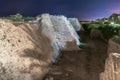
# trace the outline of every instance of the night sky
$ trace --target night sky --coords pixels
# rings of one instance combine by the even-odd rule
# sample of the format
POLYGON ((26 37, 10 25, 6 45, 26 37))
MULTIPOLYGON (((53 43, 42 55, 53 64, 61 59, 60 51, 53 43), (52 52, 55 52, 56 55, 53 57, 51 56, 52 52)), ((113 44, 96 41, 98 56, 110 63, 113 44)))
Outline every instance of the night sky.
POLYGON ((68 17, 76 17, 80 19, 89 20, 99 18, 107 17, 111 15, 113 13, 119 13, 120 11, 120 0, 0 0, 0 16, 6 16, 14 14, 19 13, 25 16, 36 16, 43 13, 47 13, 59 15, 63 14, 64 15, 68 17))

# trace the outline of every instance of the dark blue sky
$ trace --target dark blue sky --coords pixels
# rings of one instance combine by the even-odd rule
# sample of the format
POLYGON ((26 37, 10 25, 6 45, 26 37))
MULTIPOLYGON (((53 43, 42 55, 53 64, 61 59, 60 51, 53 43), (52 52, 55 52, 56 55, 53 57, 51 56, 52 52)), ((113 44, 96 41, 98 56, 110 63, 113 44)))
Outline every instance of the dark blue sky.
POLYGON ((11 14, 20 13, 25 16, 35 16, 39 14, 45 13, 56 14, 60 15, 62 14, 68 17, 76 17, 80 19, 86 19, 84 20, 93 19, 107 17, 111 15, 111 14, 116 12, 119 13, 120 11, 120 0, 3 0, 3 1, 1 0, 0 3, 0 15, 3 16, 9 15, 11 14))

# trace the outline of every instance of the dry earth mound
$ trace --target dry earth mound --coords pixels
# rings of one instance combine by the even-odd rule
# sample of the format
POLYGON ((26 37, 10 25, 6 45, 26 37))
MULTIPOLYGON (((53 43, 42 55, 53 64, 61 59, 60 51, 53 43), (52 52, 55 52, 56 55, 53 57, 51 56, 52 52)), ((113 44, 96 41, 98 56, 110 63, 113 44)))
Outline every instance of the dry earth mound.
POLYGON ((41 79, 44 74, 47 70, 48 63, 50 63, 50 55, 53 51, 53 47, 51 46, 49 38, 48 38, 45 36, 44 35, 39 28, 39 27, 32 24, 24 23, 19 24, 21 25, 16 26, 12 22, 0 20, 0 80, 34 80, 41 79))

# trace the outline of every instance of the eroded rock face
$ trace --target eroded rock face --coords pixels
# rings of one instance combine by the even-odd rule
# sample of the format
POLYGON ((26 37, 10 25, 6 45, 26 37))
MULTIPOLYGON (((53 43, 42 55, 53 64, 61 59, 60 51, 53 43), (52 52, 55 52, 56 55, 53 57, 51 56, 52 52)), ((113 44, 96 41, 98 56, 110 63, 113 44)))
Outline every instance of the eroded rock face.
MULTIPOLYGON (((42 80, 42 79, 47 72, 49 68, 49 66, 53 61, 54 63, 56 59, 60 53, 60 47, 59 43, 67 44, 68 41, 71 44, 72 41, 74 41, 74 46, 77 46, 77 42, 78 38, 74 35, 77 33, 74 34, 75 31, 72 26, 67 26, 70 24, 68 20, 62 16, 51 16, 48 14, 44 14, 37 18, 37 19, 34 24, 32 21, 31 23, 19 22, 14 22, 6 20, 0 20, 0 80, 42 80), (66 36, 67 32, 69 35, 66 36), (69 31, 73 31, 72 33, 69 31), (62 22, 63 24, 63 25, 61 24, 62 22), (55 21, 56 23, 53 22, 55 21), (57 30, 54 29, 56 28, 57 30), (65 37, 65 42, 64 40, 65 37), (60 22, 59 20, 60 18, 60 22)), ((68 46, 69 48, 71 47, 69 46, 68 46)))
POLYGON ((109 57, 107 59, 105 63, 105 68, 104 73, 103 71, 100 75, 100 80, 120 80, 120 44, 119 44, 114 41, 112 40, 114 39, 110 39, 109 42, 108 49, 108 53, 109 57))
POLYGON ((116 53, 111 53, 110 52, 109 57, 106 61, 105 66, 105 70, 102 74, 101 72, 100 79, 101 80, 120 80, 120 54, 116 53))
POLYGON ((42 15, 37 17, 36 21, 42 32, 46 32, 44 33, 48 38, 49 36, 49 38, 51 42, 51 44, 54 48, 54 52, 52 58, 53 56, 53 61, 54 63, 56 59, 60 53, 61 49, 62 51, 65 50, 69 51, 72 50, 77 50, 79 49, 78 45, 80 45, 80 41, 79 40, 80 38, 76 32, 72 25, 68 20, 66 17, 61 15, 62 16, 55 16, 47 14, 42 14, 42 15))
POLYGON ((51 20, 53 24, 53 27, 55 32, 56 40, 61 50, 69 50, 78 49, 78 46, 74 46, 77 45, 79 45, 80 44, 79 39, 79 37, 72 25, 65 16, 54 16, 50 15, 51 20), (71 46, 67 46, 69 43, 74 44, 76 44, 73 46, 76 48, 74 48, 71 46))
POLYGON ((68 20, 69 20, 73 27, 76 31, 80 31, 81 27, 82 27, 77 18, 68 18, 68 20))

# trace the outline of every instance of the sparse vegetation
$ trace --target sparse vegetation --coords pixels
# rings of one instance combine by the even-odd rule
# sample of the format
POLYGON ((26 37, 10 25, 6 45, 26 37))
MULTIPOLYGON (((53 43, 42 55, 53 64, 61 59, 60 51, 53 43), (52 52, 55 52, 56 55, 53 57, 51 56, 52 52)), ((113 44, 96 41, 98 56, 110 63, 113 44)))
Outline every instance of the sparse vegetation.
POLYGON ((15 21, 30 21, 34 19, 34 17, 23 17, 21 14, 17 13, 18 14, 7 16, 8 17, 3 17, 3 18, 15 21))
POLYGON ((82 23, 83 27, 87 33, 90 33, 91 29, 95 28, 99 29, 102 33, 103 36, 105 40, 108 40, 115 35, 118 35, 118 31, 120 30, 120 14, 113 14, 108 18, 98 19, 95 21, 91 21, 83 24, 82 23))

